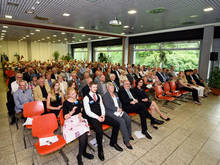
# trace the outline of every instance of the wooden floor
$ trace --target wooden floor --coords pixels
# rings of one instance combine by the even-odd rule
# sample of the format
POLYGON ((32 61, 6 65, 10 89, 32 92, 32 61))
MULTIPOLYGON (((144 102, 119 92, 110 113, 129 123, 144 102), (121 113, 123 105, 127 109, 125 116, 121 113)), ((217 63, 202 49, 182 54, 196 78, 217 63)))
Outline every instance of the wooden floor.
MULTIPOLYGON (((95 152, 95 159, 91 161, 83 158, 84 164, 87 165, 97 165, 101 164, 112 165, 186 165, 220 165, 220 97, 209 95, 209 97, 202 100, 202 105, 196 105, 191 102, 185 103, 179 106, 176 106, 175 110, 170 110, 165 108, 161 108, 163 112, 167 113, 172 120, 159 127, 159 130, 154 130, 151 126, 149 130, 153 138, 152 140, 145 139, 138 139, 133 135, 135 139, 132 143, 134 149, 130 150, 126 149, 122 141, 121 134, 118 141, 118 142, 123 148, 124 152, 118 152, 116 151, 108 145, 109 140, 105 138, 104 145, 105 161, 101 162, 97 157, 97 152, 95 152)), ((6 100, 6 87, 5 82, 2 76, 2 72, 0 72, 0 101, 1 105, 0 116, 0 165, 31 165, 32 146, 34 141, 31 134, 26 138, 27 144, 27 149, 24 149, 24 144, 22 138, 22 128, 21 124, 18 131, 15 126, 16 125, 10 126, 5 104, 6 100)), ((56 165, 65 164, 61 156, 58 152, 45 156, 39 156, 34 149, 34 160, 35 164, 50 165, 56 165)), ((69 164, 76 165, 76 157, 78 150, 78 141, 76 141, 67 145, 63 149, 70 161, 69 164)), ((132 132, 140 130, 139 126, 134 123, 132 125, 132 132)), ((94 136, 93 132, 89 139, 91 140, 94 136)))

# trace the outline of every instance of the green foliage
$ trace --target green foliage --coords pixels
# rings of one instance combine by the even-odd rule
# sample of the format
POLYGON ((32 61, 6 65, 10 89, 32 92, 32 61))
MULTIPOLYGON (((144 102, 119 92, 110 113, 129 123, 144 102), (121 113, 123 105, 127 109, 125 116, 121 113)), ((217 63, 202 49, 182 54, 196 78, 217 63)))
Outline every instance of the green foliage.
POLYGON ((53 54, 55 60, 57 61, 58 60, 60 55, 58 51, 55 51, 53 54))
POLYGON ((107 63, 109 61, 105 54, 101 53, 100 53, 98 58, 99 62, 102 62, 107 63))
POLYGON ((209 79, 209 85, 211 88, 215 88, 220 89, 220 68, 217 67, 215 68, 214 69, 211 73, 209 79))
POLYGON ((69 62, 72 58, 73 59, 71 55, 68 53, 66 54, 68 55, 63 55, 61 59, 69 62))
POLYGON ((20 55, 16 52, 14 55, 17 61, 21 60, 20 59, 20 55))

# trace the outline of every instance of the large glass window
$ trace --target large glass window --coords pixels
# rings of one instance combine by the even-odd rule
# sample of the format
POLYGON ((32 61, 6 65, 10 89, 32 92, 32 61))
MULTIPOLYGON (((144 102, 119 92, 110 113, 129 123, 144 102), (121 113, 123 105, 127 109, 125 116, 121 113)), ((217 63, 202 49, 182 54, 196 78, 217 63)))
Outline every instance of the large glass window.
POLYGON ((108 61, 112 63, 112 64, 119 63, 121 64, 122 62, 122 46, 112 46, 110 47, 96 47, 95 50, 95 61, 99 61, 99 57, 101 53, 106 57, 108 61))
POLYGON ((170 66, 174 66, 176 71, 198 68, 199 57, 200 51, 200 41, 185 41, 183 42, 175 42, 155 43, 147 44, 135 45, 134 48, 134 60, 135 64, 145 65, 153 67, 162 66, 160 67, 165 67, 169 68, 170 66))
POLYGON ((88 52, 87 48, 75 48, 74 51, 74 59, 82 61, 86 61, 87 60, 87 56, 88 52))

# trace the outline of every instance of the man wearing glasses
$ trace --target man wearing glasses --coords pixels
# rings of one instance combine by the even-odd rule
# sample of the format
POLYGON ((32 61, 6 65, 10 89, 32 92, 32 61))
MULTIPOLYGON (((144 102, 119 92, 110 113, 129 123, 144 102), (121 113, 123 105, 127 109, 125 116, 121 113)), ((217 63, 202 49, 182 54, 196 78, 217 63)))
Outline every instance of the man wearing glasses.
POLYGON ((23 74, 21 73, 17 73, 16 76, 16 80, 15 81, 11 83, 11 93, 13 94, 17 91, 19 87, 19 83, 23 78, 23 74))

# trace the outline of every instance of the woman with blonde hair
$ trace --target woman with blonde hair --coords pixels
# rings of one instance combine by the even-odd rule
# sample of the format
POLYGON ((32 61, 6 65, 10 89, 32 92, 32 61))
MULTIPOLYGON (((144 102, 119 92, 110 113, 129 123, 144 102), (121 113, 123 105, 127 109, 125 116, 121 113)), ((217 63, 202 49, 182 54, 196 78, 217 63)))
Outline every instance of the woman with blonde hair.
POLYGON ((53 113, 57 116, 58 116, 62 107, 62 103, 64 102, 64 97, 61 91, 60 92, 60 87, 58 81, 54 81, 52 84, 51 90, 49 94, 48 92, 47 101, 47 106, 48 112, 53 113))
POLYGON ((63 104, 63 113, 64 121, 63 132, 63 136, 67 144, 68 143, 69 143, 77 138, 79 138, 79 152, 77 156, 78 165, 83 165, 82 158, 82 156, 86 157, 88 159, 93 159, 94 157, 93 155, 86 152, 86 150, 88 142, 88 134, 90 130, 88 124, 87 120, 82 117, 82 103, 78 100, 77 99, 77 93, 75 89, 70 87, 67 90, 67 97, 63 104))

